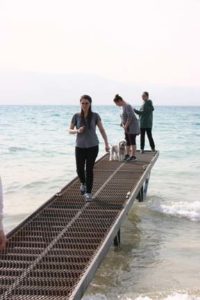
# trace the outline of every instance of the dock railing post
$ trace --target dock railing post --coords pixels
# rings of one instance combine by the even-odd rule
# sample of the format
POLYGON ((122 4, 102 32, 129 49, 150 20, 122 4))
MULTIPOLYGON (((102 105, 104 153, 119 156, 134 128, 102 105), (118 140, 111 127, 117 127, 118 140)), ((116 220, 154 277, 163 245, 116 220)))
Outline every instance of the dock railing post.
POLYGON ((143 184, 142 186, 136 198, 137 198, 139 202, 143 202, 144 200, 144 195, 143 188, 143 184))
POLYGON ((145 180, 145 181, 140 190, 136 198, 137 198, 139 202, 143 202, 145 199, 147 195, 148 186, 150 177, 150 173, 149 173, 146 179, 145 180))
POLYGON ((114 245, 115 247, 119 247, 121 238, 120 228, 117 234, 114 239, 114 245))
POLYGON ((148 187, 150 178, 150 173, 149 173, 144 183, 143 190, 144 198, 146 198, 147 194, 148 187))

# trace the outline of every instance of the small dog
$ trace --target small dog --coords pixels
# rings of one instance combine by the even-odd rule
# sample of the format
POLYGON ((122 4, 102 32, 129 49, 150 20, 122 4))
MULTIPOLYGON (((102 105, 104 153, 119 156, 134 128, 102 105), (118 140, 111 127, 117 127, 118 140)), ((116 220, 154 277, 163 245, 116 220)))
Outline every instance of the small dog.
POLYGON ((125 155, 126 142, 127 141, 123 140, 119 142, 119 145, 111 145, 110 156, 109 160, 111 161, 113 160, 117 160, 122 161, 124 159, 125 155))
POLYGON ((124 160, 126 149, 126 142, 127 141, 123 140, 119 142, 119 159, 120 161, 124 160))
POLYGON ((109 160, 111 161, 115 160, 119 160, 119 149, 118 145, 111 145, 110 150, 110 156, 109 160))

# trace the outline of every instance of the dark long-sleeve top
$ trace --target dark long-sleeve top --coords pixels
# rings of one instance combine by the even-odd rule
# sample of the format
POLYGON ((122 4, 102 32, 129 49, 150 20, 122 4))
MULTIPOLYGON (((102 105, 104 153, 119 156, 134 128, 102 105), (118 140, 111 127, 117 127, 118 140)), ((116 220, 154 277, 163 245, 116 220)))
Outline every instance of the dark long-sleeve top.
POLYGON ((141 106, 140 110, 138 110, 134 109, 135 113, 139 115, 140 119, 140 128, 152 128, 153 124, 153 114, 154 108, 153 104, 151 100, 146 100, 142 106, 141 106))

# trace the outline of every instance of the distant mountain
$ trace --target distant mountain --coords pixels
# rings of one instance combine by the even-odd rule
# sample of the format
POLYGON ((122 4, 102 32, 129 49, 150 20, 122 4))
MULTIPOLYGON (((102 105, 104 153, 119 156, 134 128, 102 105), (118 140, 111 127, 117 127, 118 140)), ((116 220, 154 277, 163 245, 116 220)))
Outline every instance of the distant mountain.
POLYGON ((96 75, 88 74, 55 74, 28 72, 0 72, 0 104, 25 104, 29 105, 34 104, 78 104, 81 94, 88 94, 92 96, 95 104, 112 104, 113 97, 117 92, 121 95, 128 101, 136 105, 141 104, 141 94, 144 90, 148 90, 156 105, 200 105, 200 88, 184 87, 167 87, 149 84, 141 85, 130 83, 119 82, 101 77, 96 75))

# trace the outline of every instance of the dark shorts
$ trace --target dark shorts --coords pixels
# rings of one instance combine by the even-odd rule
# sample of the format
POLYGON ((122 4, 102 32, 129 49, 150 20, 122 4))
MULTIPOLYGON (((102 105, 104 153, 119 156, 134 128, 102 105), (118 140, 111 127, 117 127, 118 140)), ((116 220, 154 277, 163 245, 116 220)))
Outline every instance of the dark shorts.
POLYGON ((136 136, 138 135, 134 134, 131 134, 125 133, 125 139, 127 143, 127 146, 134 145, 136 145, 136 136))

